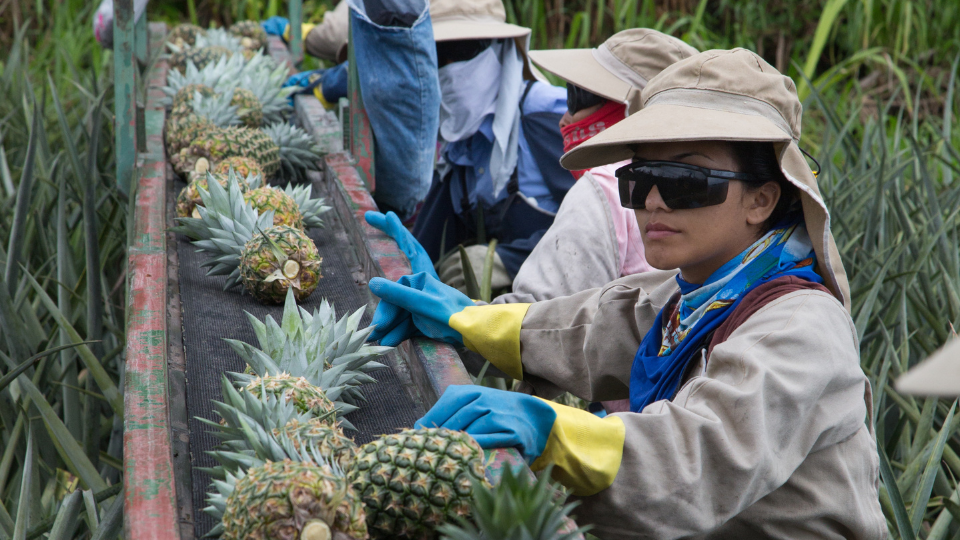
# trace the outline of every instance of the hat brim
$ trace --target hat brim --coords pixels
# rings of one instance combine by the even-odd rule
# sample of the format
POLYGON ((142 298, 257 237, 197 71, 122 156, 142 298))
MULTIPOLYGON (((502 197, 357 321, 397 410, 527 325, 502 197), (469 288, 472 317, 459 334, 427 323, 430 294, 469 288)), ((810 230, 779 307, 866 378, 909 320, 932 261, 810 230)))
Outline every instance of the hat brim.
POLYGON ((927 359, 910 370, 897 380, 895 386, 897 391, 907 394, 952 397, 960 396, 960 339, 954 339, 927 359))
POLYGON ((631 85, 622 80, 603 67, 596 60, 593 54, 593 49, 561 49, 557 50, 546 50, 530 51, 529 56, 536 65, 570 83, 607 99, 620 103, 626 100, 631 89, 631 85))
POLYGON ((746 141, 786 143, 792 140, 790 136, 762 116, 671 104, 654 104, 635 113, 568 152, 561 157, 561 165, 569 170, 582 170, 633 158, 632 146, 642 144, 702 140, 746 141))
POLYGON ((523 37, 531 33, 531 29, 511 24, 499 22, 486 22, 470 20, 445 20, 432 22, 434 38, 436 42, 475 39, 502 39, 523 37))

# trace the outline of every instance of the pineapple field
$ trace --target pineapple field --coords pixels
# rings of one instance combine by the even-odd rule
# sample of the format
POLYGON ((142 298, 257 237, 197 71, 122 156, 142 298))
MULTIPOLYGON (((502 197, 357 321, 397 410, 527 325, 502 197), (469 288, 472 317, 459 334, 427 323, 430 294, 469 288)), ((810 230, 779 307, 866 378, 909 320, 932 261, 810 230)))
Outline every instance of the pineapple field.
MULTIPOLYGON (((146 55, 135 69, 134 100, 140 106, 135 171, 129 190, 120 185, 115 123, 114 52, 100 48, 88 28, 95 6, 78 0, 13 2, 0 5, 0 239, 0 539, 216 538, 363 539, 398 538, 593 538, 575 523, 577 508, 546 474, 531 476, 516 452, 485 452, 464 433, 440 429, 409 429, 447 385, 480 382, 505 388, 505 380, 468 374, 453 348, 421 338, 391 349, 366 343, 374 300, 365 285, 375 275, 395 280, 411 270, 396 247, 361 218, 373 204, 362 159, 350 153, 362 128, 340 133, 352 104, 339 115, 281 85, 294 69, 283 42, 264 33, 257 21, 287 10, 282 2, 199 0, 152 1, 147 8, 146 55)), ((656 27, 702 48, 740 46, 753 47, 801 84, 805 145, 821 164, 820 181, 849 278, 863 369, 873 385, 874 419, 881 463, 880 500, 892 538, 960 538, 960 423, 955 401, 900 395, 894 380, 955 336, 960 320, 960 125, 955 121, 960 60, 960 10, 950 0, 878 0, 862 3, 827 0, 802 7, 802 21, 779 19, 775 9, 800 9, 785 0, 764 11, 748 0, 511 2, 505 1, 510 22, 532 27, 535 47, 594 46, 614 32, 632 26, 656 27)), ((304 2, 304 17, 316 22, 331 5, 320 0, 304 2)), ((479 268, 469 284, 477 298, 490 295, 479 268)))

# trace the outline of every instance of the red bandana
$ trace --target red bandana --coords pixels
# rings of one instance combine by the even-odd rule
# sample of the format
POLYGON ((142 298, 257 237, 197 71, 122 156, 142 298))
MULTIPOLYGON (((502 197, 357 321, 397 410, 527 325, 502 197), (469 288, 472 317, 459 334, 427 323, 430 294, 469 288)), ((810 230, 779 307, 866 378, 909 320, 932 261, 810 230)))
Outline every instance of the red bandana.
MULTIPOLYGON (((607 101, 602 107, 584 119, 561 128, 564 145, 564 153, 568 152, 574 148, 625 118, 625 105, 612 101, 607 101)), ((586 170, 570 171, 577 180, 586 172, 586 170)))

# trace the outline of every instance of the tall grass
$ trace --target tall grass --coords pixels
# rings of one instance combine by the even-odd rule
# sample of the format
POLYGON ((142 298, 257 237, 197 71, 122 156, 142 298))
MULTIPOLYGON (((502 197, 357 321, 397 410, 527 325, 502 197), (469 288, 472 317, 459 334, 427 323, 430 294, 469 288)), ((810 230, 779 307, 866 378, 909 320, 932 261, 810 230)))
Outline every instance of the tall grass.
POLYGON ((0 538, 77 538, 82 537, 117 538, 122 527, 122 432, 112 428, 122 409, 121 383, 123 374, 126 203, 115 188, 113 175, 112 96, 109 53, 101 53, 88 24, 96 4, 72 0, 62 2, 0 3, 0 40, 6 55, 0 58, 0 240, 0 407, 0 538))

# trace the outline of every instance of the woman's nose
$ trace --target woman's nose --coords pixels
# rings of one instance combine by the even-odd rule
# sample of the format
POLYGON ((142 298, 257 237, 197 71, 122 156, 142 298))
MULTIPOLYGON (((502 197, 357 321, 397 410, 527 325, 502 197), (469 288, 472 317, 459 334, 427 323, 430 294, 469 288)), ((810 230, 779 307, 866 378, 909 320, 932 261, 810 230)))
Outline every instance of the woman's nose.
POLYGON ((658 186, 654 185, 648 194, 645 201, 645 209, 650 212, 657 210, 669 211, 670 209, 665 203, 659 192, 658 186))
POLYGON ((559 127, 562 129, 573 122, 573 118, 568 111, 564 113, 559 122, 559 127))

